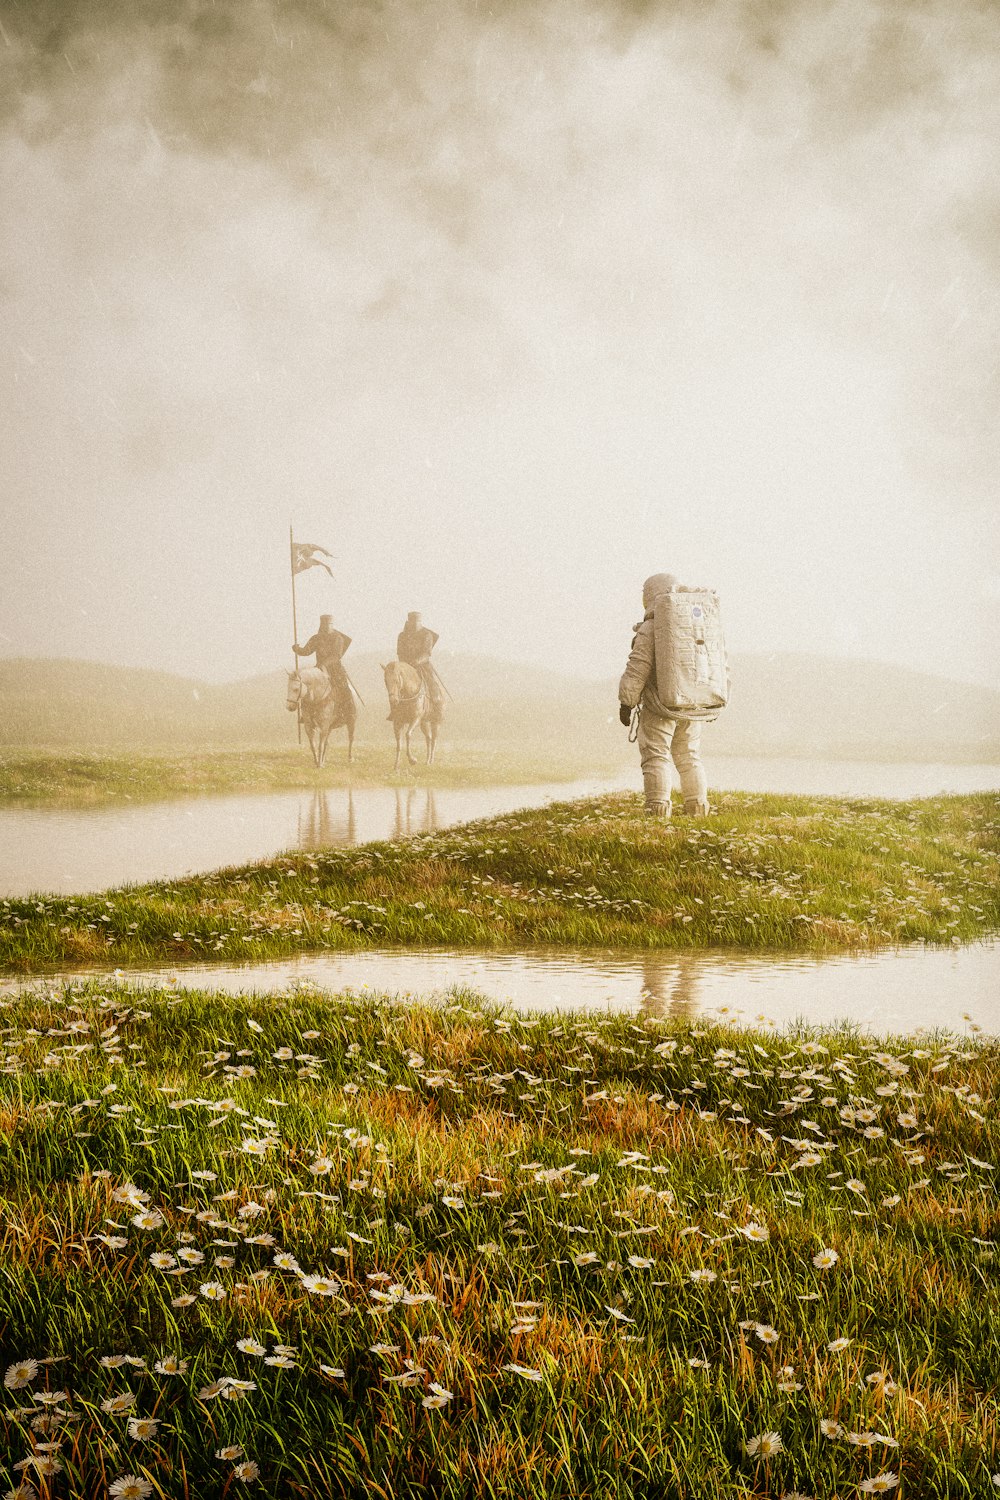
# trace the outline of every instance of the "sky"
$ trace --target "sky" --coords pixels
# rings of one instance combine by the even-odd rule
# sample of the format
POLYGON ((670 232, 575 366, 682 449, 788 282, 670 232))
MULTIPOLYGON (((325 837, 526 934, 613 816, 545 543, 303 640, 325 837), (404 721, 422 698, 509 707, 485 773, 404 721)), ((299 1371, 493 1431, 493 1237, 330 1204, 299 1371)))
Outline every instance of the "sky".
POLYGON ((532 662, 595 678, 621 669, 645 575, 664 570, 719 590, 731 651, 868 657, 1000 687, 1000 175, 1000 15, 983 0, 287 0, 0 0, 0 655, 81 657, 224 680, 286 664, 292 635, 287 530, 333 551, 333 579, 316 569, 299 577, 299 640, 327 610, 360 648, 390 652, 407 610, 420 609, 446 649, 532 662))

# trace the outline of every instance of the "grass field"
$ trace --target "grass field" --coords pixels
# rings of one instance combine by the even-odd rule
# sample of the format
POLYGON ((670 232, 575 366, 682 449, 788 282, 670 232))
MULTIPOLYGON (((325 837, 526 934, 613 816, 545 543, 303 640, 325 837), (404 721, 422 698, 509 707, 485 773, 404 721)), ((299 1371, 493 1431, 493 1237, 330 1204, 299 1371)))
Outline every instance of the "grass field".
POLYGON ((308 748, 151 754, 104 754, 0 753, 0 805, 95 805, 128 801, 150 801, 187 795, 257 793, 285 790, 422 785, 443 789, 599 778, 620 771, 635 756, 605 757, 546 749, 543 745, 516 750, 511 747, 495 749, 463 745, 439 757, 432 768, 422 764, 423 740, 413 746, 421 763, 392 772, 394 748, 387 744, 357 744, 353 764, 348 767, 343 745, 331 746, 327 765, 320 772, 314 768, 308 748))
POLYGON ((721 947, 824 951, 912 940, 969 941, 1000 928, 1000 795, 984 794, 901 803, 733 794, 720 795, 716 816, 665 825, 644 817, 638 796, 622 794, 528 810, 405 840, 284 856, 258 865, 89 897, 6 900, 0 903, 0 966, 23 971, 89 963, 162 964, 190 958, 261 958, 314 949, 404 945, 506 948, 551 945, 653 949, 721 947))
POLYGON ((510 1017, 461 992, 442 1009, 302 991, 263 1000, 79 986, 4 1001, 0 1275, 0 1341, 9 1367, 0 1401, 0 1473, 18 1492, 101 1500, 108 1494, 206 1500, 245 1493, 310 1497, 523 1497, 596 1500, 897 1494, 927 1500, 995 1495, 1000 1367, 996 1312, 999 1046, 976 1035, 876 1041, 850 1034, 756 1034, 608 1016, 510 1017))

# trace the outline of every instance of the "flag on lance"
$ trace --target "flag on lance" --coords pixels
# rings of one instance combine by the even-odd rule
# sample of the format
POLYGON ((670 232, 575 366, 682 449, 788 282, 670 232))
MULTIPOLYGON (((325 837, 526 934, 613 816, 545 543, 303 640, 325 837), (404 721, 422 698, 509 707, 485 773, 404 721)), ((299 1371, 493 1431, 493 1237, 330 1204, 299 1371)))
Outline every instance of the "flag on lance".
POLYGON ((296 575, 312 567, 317 566, 324 568, 332 578, 332 570, 317 553, 329 558, 333 555, 329 550, 319 545, 293 541, 291 545, 291 552, 292 574, 296 575))

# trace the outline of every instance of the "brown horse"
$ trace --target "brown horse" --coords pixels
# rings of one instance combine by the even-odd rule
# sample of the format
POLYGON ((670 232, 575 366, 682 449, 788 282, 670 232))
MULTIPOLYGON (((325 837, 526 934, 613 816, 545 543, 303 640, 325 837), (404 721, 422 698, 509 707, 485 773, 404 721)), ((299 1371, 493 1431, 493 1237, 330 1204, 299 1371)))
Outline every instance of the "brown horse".
POLYGON ((348 763, 352 761, 357 709, 352 693, 345 680, 336 690, 324 669, 313 667, 288 672, 288 693, 286 706, 289 711, 299 710, 317 769, 324 765, 329 735, 335 729, 346 726, 348 735, 348 763))
POLYGON ((402 746, 405 742, 408 764, 417 764, 410 745, 412 731, 419 725, 427 746, 426 764, 432 765, 438 729, 443 719, 443 701, 431 696, 419 671, 411 665, 396 660, 382 666, 390 710, 388 717, 393 725, 396 741, 396 753, 394 770, 398 770, 402 746))

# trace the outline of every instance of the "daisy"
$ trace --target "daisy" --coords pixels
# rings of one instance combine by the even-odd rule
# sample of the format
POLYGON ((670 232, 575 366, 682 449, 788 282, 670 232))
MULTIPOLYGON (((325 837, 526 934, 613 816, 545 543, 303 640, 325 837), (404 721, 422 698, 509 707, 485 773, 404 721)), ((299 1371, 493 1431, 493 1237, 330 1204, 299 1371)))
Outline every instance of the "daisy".
POLYGON ((164 1270, 174 1267, 176 1263, 174 1256, 168 1252, 158 1251, 149 1256, 150 1263, 155 1269, 164 1270))
POLYGON ((655 1262, 651 1259, 637 1255, 629 1255, 628 1260, 628 1264, 634 1268, 645 1269, 652 1267, 655 1262))
POLYGON ((200 1285, 200 1295, 207 1300, 220 1302, 226 1299, 226 1293, 224 1288, 217 1282, 211 1282, 200 1285))
POLYGON ((693 1282, 711 1282, 717 1279, 717 1273, 710 1269, 706 1268, 695 1268, 689 1272, 689 1279, 693 1282))
POLYGON ((135 1405, 136 1397, 135 1392, 127 1391, 118 1395, 107 1398, 101 1402, 101 1407, 104 1412, 111 1415, 123 1414, 131 1409, 135 1405))
POLYGON ((147 1481, 132 1474, 125 1474, 113 1481, 109 1488, 109 1495, 112 1500, 147 1500, 152 1492, 152 1485, 147 1481))
POLYGON ((171 1299, 171 1305, 176 1308, 181 1308, 190 1306, 196 1302, 196 1297, 192 1294, 183 1294, 171 1299))
POLYGON ((221 1448, 215 1451, 215 1456, 221 1460, 236 1461, 244 1457, 244 1450, 241 1444, 233 1444, 221 1448))
POLYGON ((165 1222, 161 1214, 155 1211, 138 1212, 131 1221, 135 1226, 145 1230, 154 1230, 163 1227, 165 1222))
POLYGON ((839 1254, 834 1249, 828 1248, 824 1248, 817 1253, 813 1258, 812 1262, 815 1267, 822 1269, 827 1269, 836 1264, 839 1259, 839 1254))
POLYGON ((513 1373, 533 1382, 540 1382, 543 1378, 542 1372, 531 1368, 525 1367, 515 1363, 508 1363, 501 1367, 503 1371, 513 1373))
POLYGON ((832 1341, 826 1346, 828 1352, 836 1354, 843 1351, 849 1347, 851 1340, 845 1337, 841 1337, 832 1341))
POLYGON ((217 1398, 227 1388, 227 1380, 223 1378, 211 1382, 199 1390, 197 1394, 197 1399, 203 1401, 211 1400, 217 1398))
POLYGON ((251 1482, 259 1477, 259 1465, 254 1461, 250 1460, 246 1460, 237 1464, 232 1471, 233 1477, 238 1480, 244 1482, 251 1482))
POLYGON ((38 1492, 27 1480, 22 1480, 5 1494, 4 1500, 38 1500, 38 1492))
POLYGON ((237 1341, 236 1347, 243 1352, 258 1357, 263 1357, 267 1352, 266 1347, 253 1338, 244 1338, 237 1341))
POLYGON ((783 1445, 779 1434, 773 1430, 754 1436, 743 1445, 748 1456, 753 1456, 758 1454, 765 1459, 772 1457, 783 1450, 783 1445))
POLYGON ((862 1481, 859 1488, 862 1493, 873 1494, 883 1494, 896 1487, 899 1482, 898 1475, 889 1470, 878 1475, 862 1481))
POLYGON ((315 1295, 330 1297, 334 1296, 340 1291, 342 1283, 336 1280, 318 1275, 303 1275, 301 1279, 301 1284, 305 1290, 315 1295))
POLYGON ((154 1364, 155 1373, 168 1376, 185 1374, 189 1363, 172 1354, 168 1354, 154 1364))
POLYGON ((766 1227, 758 1223, 751 1223, 740 1228, 740 1232, 749 1240, 756 1242, 765 1242, 769 1240, 769 1232, 766 1227))
POLYGON ((779 1336, 776 1330, 769 1325, 756 1324, 754 1328, 755 1333, 762 1343, 770 1345, 778 1341, 779 1336))
POLYGON ((337 1379, 346 1379, 345 1371, 341 1368, 322 1363, 319 1365, 320 1372, 330 1378, 337 1379))
POLYGON ((29 1358, 15 1363, 8 1367, 4 1376, 4 1386, 11 1390, 21 1389, 30 1384, 33 1379, 37 1376, 39 1367, 37 1361, 29 1358))
POLYGON ((130 1418, 127 1425, 128 1434, 133 1440, 144 1441, 151 1440, 156 1434, 159 1424, 158 1419, 148 1418, 130 1418))
POLYGON ((57 1475, 63 1471, 62 1463, 55 1455, 35 1452, 32 1457, 16 1467, 31 1467, 40 1475, 44 1477, 57 1475))
POLYGON ((830 1439, 836 1439, 842 1437, 844 1433, 844 1429, 840 1423, 834 1419, 828 1418, 823 1418, 820 1422, 820 1430, 822 1435, 830 1439))

